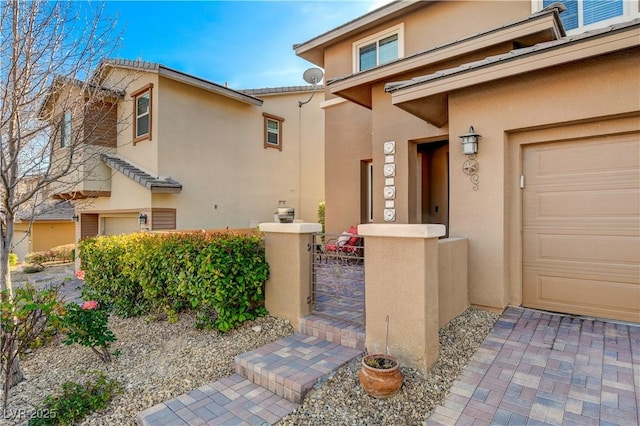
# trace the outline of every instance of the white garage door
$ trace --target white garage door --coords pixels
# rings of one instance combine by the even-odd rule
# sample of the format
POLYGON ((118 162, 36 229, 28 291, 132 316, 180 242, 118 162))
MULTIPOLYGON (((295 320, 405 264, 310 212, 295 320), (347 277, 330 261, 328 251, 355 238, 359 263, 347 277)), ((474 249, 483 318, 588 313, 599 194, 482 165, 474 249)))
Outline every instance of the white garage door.
POLYGON ((104 231, 104 235, 111 235, 128 234, 141 231, 139 226, 137 217, 104 217, 103 220, 104 231))
POLYGON ((523 194, 523 305, 530 307, 568 313, 603 317, 640 322, 640 133, 587 140, 531 145, 523 150, 523 169, 525 177, 525 186, 523 194))

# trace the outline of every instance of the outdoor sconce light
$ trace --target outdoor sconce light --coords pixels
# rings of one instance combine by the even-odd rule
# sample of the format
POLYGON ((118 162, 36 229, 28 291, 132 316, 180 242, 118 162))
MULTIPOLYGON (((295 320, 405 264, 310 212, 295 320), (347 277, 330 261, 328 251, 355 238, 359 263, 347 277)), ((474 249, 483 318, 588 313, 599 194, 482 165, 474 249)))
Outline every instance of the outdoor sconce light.
POLYGON ((138 223, 141 225, 146 225, 147 223, 147 219, 148 219, 146 214, 144 213, 140 213, 138 219, 138 223))
POLYGON ((79 222, 79 216, 76 214, 75 213, 72 217, 72 221, 75 222, 79 222))
POLYGON ((459 136, 461 139, 462 147, 462 151, 464 155, 473 155, 477 154, 478 150, 478 140, 481 135, 475 133, 474 127, 470 126, 468 133, 459 136))
POLYGON ((468 133, 459 136, 461 139, 463 154, 468 156, 468 158, 463 164, 462 168, 464 173, 469 176, 473 186, 473 190, 476 191, 479 189, 479 179, 478 175, 479 165, 475 158, 478 151, 478 140, 481 136, 475 132, 474 127, 470 125, 468 133))

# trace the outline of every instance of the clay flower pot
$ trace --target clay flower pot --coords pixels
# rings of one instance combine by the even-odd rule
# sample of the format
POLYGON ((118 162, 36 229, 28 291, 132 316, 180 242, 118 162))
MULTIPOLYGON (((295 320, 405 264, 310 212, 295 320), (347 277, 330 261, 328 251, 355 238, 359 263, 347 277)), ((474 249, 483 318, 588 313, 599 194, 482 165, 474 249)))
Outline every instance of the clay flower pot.
POLYGON ((369 395, 379 399, 387 398, 396 394, 402 386, 403 376, 399 369, 399 361, 394 357, 390 355, 380 354, 370 354, 364 356, 362 360, 362 367, 359 373, 359 380, 362 387, 369 395))

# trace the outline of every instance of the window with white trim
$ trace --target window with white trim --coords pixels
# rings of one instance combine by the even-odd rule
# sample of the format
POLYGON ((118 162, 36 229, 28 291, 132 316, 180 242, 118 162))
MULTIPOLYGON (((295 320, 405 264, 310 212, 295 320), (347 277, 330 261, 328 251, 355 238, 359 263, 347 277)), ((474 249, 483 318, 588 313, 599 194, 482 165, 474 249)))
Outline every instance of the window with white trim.
POLYGON ((566 31, 570 34, 582 32, 597 28, 601 28, 638 17, 639 13, 638 8, 638 2, 633 0, 534 0, 538 10, 548 6, 555 2, 561 2, 567 9, 559 15, 566 31))
POLYGON ((60 147, 62 148, 66 147, 70 144, 71 134, 71 112, 64 112, 61 120, 59 125, 60 139, 60 147))
POLYGON ((284 118, 265 113, 263 113, 264 123, 264 148, 274 148, 282 150, 282 127, 284 120, 284 118))
POLYGON ((147 139, 151 140, 152 118, 152 92, 153 84, 150 83, 130 95, 134 100, 133 140, 134 144, 142 140, 147 139))
POLYGON ((403 36, 404 28, 403 24, 398 25, 377 33, 353 43, 353 72, 355 73, 367 70, 393 61, 404 56, 403 36))

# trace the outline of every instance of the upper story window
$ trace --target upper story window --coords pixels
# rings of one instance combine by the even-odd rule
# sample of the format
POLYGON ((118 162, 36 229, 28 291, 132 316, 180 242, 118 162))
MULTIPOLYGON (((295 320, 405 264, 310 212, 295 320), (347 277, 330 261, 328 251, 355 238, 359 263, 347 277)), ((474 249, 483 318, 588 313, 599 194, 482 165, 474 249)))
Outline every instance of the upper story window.
POLYGON ((354 65, 353 70, 354 73, 364 71, 400 58, 404 56, 403 38, 404 28, 403 24, 398 25, 377 33, 353 43, 353 61, 354 65))
POLYGON ((142 140, 147 139, 151 140, 152 118, 152 92, 153 84, 150 83, 137 91, 131 95, 134 100, 133 141, 135 143, 142 140))
POLYGON ((274 148, 282 150, 282 126, 285 118, 278 117, 270 114, 263 113, 264 121, 264 148, 274 148))
MULTIPOLYGON (((582 32, 596 28, 600 28, 637 17, 638 13, 638 2, 629 0, 560 0, 565 6, 566 10, 559 15, 565 29, 569 34, 582 32)), ((534 0, 540 8, 549 6, 558 0, 534 0)))
POLYGON ((61 120, 59 125, 60 139, 60 148, 66 147, 70 144, 71 136, 71 112, 64 112, 61 120))

